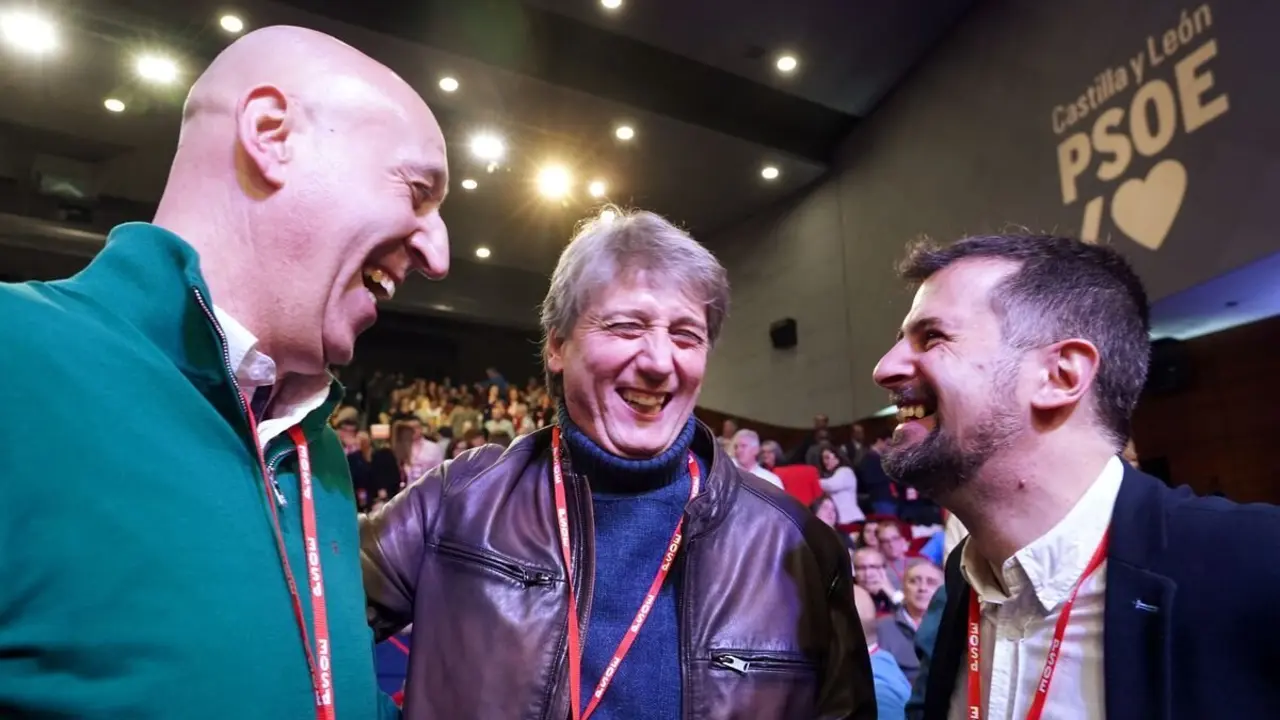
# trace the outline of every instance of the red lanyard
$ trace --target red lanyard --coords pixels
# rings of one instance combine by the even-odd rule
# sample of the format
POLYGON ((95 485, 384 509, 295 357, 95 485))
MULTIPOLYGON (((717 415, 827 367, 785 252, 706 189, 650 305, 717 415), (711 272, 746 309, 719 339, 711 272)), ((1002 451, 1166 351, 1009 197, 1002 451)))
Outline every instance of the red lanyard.
POLYGON ((257 449, 278 552, 291 596, 296 621, 298 625, 313 684, 317 720, 335 720, 334 692, 332 678, 332 662, 323 579, 320 557, 312 483, 313 478, 307 441, 301 427, 295 426, 288 431, 297 449, 305 549, 313 615, 314 654, 310 643, 300 596, 290 565, 280 524, 276 498, 272 495, 269 477, 253 414, 249 411, 248 416, 254 444, 257 449))
MULTIPOLYGON (((1082 584, 1105 560, 1109 533, 1109 529, 1104 535, 1080 578, 1072 588, 1061 609, 1043 671, 1040 676, 1035 695, 1027 716, 1028 720, 1038 720, 1041 716, 1060 653, 1061 646, 1077 594, 1082 584)), ((968 626, 968 713, 965 717, 971 720, 982 720, 980 645, 981 614, 976 591, 971 591, 970 596, 968 626)))
MULTIPOLYGON (((577 615, 576 595, 573 588, 570 539, 566 495, 561 464, 560 430, 557 426, 553 431, 552 443, 554 490, 558 528, 567 576, 569 614, 568 623, 568 664, 572 720, 586 720, 595 710, 646 620, 672 565, 683 540, 682 533, 683 517, 678 521, 658 571, 636 615, 605 669, 585 710, 579 711, 581 679, 581 641, 577 615)), ((697 495, 700 485, 700 470, 691 452, 688 457, 688 468, 691 478, 690 500, 697 495)))

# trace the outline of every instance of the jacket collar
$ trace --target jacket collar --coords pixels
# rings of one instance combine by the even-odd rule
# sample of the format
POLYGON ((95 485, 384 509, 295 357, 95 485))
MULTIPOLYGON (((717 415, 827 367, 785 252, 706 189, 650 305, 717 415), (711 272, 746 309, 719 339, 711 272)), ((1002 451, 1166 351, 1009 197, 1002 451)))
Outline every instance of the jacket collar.
MULTIPOLYGON (((1153 562, 1167 546, 1167 506, 1171 491, 1161 481, 1126 466, 1112 513, 1106 568, 1104 647, 1106 662, 1105 704, 1108 717, 1171 718, 1172 610, 1176 588, 1174 581, 1152 569, 1153 562)), ((926 720, 945 720, 965 653, 966 613, 971 589, 960 571, 959 557, 967 537, 948 559, 946 574, 946 604, 929 674, 924 716, 926 720)))
MULTIPOLYGON (((197 251, 175 234, 151 223, 120 224, 109 233, 105 247, 83 271, 65 282, 67 290, 88 296, 119 319, 132 326, 161 353, 231 422, 248 425, 236 389, 225 338, 215 316, 211 294, 203 277, 197 251)), ((308 430, 325 422, 328 412, 342 397, 342 387, 334 380, 326 402, 303 423, 308 430)))
MULTIPOLYGON (((728 513, 739 487, 738 470, 717 440, 712 430, 700 420, 696 420, 690 450, 705 463, 707 474, 698 496, 692 499, 686 507, 687 525, 687 534, 692 537, 707 533, 715 529, 728 513)), ((551 463, 551 428, 545 428, 518 440, 511 448, 529 443, 532 457, 545 458, 545 462, 551 463)), ((571 453, 563 452, 566 480, 576 479, 571 453)))

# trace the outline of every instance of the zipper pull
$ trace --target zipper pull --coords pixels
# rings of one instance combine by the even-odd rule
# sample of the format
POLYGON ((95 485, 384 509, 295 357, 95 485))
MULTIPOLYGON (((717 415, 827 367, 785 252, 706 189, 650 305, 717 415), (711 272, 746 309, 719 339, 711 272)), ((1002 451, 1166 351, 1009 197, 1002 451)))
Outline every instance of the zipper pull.
POLYGON ((725 654, 721 654, 713 657, 713 664, 719 667, 725 668, 736 672, 745 675, 750 665, 748 661, 736 656, 725 654))
POLYGON ((287 506, 287 500, 283 494, 273 471, 271 474, 270 482, 276 498, 278 505, 282 508, 287 506))

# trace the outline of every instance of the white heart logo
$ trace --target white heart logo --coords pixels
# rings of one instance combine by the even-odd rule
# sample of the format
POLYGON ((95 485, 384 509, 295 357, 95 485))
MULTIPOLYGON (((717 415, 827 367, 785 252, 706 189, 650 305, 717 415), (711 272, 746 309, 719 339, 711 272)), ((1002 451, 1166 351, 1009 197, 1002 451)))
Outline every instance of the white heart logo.
POLYGON ((1133 178, 1125 181, 1117 188, 1111 203, 1111 216, 1117 227, 1136 242, 1151 250, 1158 250, 1164 242, 1180 209, 1187 185, 1187 174, 1183 165, 1177 160, 1168 159, 1155 164, 1144 179, 1133 178))

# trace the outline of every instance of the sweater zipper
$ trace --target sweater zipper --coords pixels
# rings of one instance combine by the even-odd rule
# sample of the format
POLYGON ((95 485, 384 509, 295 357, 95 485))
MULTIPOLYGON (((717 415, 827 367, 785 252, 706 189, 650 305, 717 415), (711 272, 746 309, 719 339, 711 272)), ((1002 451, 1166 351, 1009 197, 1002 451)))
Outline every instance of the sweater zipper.
MULTIPOLYGON (((227 339, 210 306, 203 294, 198 288, 193 287, 192 290, 199 305, 217 334, 224 367, 235 390, 235 395, 243 417, 249 418, 250 410, 245 401, 244 396, 230 362, 227 339)), ((270 484, 279 505, 283 506, 287 503, 275 477, 273 466, 269 463, 264 469, 264 479, 270 484)), ((273 456, 272 463, 276 465, 287 451, 273 456)), ((252 437, 252 442, 256 445, 258 441, 258 437, 252 437)))

